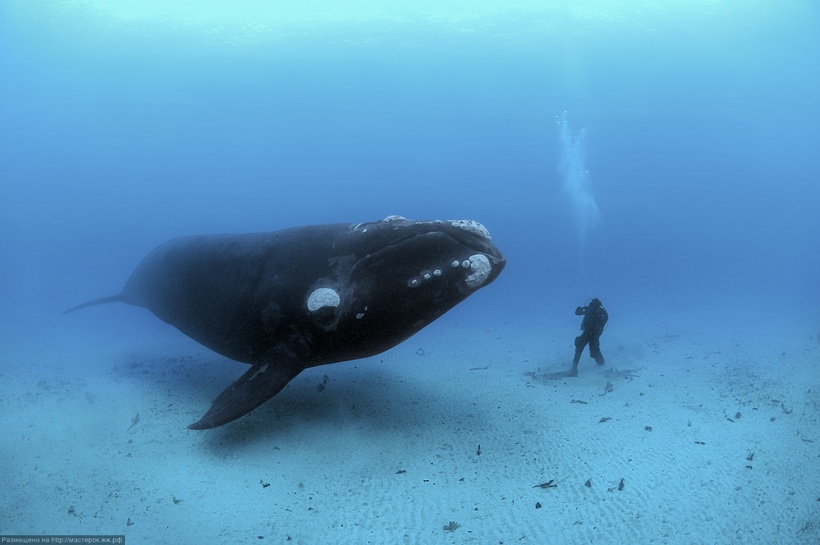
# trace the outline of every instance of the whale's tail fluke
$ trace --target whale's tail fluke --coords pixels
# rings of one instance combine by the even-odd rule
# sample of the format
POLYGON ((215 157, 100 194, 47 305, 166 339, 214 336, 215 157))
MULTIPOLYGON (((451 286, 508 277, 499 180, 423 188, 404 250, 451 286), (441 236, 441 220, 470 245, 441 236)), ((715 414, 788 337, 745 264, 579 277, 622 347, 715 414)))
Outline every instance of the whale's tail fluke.
POLYGON ((123 302, 122 294, 116 294, 118 295, 109 296, 96 299, 92 300, 76 306, 70 308, 66 310, 62 313, 64 315, 71 312, 85 308, 97 305, 110 303, 115 302, 123 302))

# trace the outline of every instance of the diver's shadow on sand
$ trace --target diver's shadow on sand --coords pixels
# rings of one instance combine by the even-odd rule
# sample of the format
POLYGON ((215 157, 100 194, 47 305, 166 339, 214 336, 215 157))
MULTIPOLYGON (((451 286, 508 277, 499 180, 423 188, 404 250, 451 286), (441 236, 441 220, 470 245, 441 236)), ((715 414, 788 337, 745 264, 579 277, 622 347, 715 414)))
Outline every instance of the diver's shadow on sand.
POLYGON ((625 379, 630 381, 640 376, 639 373, 644 367, 632 369, 620 369, 614 366, 607 365, 601 366, 595 365, 589 368, 577 370, 571 368, 542 370, 539 366, 537 370, 524 373, 535 382, 545 382, 543 383, 568 379, 574 379, 584 375, 603 376, 609 380, 620 379, 625 379))
POLYGON ((545 368, 540 367, 533 371, 526 372, 525 375, 533 382, 547 383, 555 381, 562 381, 568 379, 574 379, 578 378, 579 374, 584 375, 591 374, 584 371, 583 369, 580 373, 577 369, 573 370, 571 366, 560 368, 557 366, 552 366, 545 369, 545 368))
POLYGON ((539 373, 533 372, 529 374, 529 375, 538 380, 545 381, 562 380, 568 378, 574 378, 578 376, 578 373, 570 370, 562 370, 564 371, 559 371, 539 373))

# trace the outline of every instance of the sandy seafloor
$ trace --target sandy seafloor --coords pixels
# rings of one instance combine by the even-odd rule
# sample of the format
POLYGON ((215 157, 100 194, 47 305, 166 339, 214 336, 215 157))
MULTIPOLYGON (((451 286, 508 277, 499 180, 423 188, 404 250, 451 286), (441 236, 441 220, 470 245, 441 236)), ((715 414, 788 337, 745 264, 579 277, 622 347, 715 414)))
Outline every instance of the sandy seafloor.
POLYGON ((529 317, 471 320, 473 303, 462 305, 395 349, 373 358, 306 370, 272 401, 236 423, 207 432, 186 429, 206 411, 212 399, 246 368, 207 351, 143 310, 116 304, 3 328, 0 358, 0 460, 5 484, 0 490, 0 534, 125 534, 128 543, 481 543, 658 543, 681 544, 820 543, 820 335, 816 330, 716 329, 690 322, 630 324, 613 320, 601 341, 608 363, 601 369, 585 354, 577 379, 553 376, 568 365, 577 321, 574 316, 554 325, 529 317))

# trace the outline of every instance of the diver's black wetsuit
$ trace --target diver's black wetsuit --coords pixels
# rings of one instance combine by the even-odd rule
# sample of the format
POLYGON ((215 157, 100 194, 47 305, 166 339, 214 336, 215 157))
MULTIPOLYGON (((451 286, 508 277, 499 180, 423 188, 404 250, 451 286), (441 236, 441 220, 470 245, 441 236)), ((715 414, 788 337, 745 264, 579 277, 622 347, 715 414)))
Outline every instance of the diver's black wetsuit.
POLYGON ((594 297, 587 307, 576 307, 575 314, 584 316, 581 325, 581 334, 575 338, 575 345, 576 349, 573 361, 573 369, 577 368, 583 350, 588 343, 590 355, 600 366, 606 362, 600 350, 599 339, 603 331, 608 319, 608 314, 606 310, 598 299, 594 297))

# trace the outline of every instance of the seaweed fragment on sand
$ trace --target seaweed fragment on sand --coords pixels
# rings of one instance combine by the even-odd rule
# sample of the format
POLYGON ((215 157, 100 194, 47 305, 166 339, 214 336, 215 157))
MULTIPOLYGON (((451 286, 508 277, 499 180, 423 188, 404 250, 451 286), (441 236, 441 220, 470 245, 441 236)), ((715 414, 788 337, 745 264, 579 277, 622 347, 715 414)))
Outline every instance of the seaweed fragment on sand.
POLYGON ((132 418, 131 420, 131 424, 128 429, 129 432, 138 424, 140 420, 140 415, 138 411, 132 418))
POLYGON ((533 486, 533 488, 543 488, 541 489, 557 488, 557 485, 565 481, 569 477, 566 477, 557 482, 555 479, 550 479, 549 481, 538 484, 533 486))
POLYGON ((624 489, 624 478, 621 478, 619 483, 615 486, 608 488, 608 492, 612 492, 616 490, 621 491, 625 490, 624 489))
POLYGON ((449 521, 448 524, 444 525, 443 528, 445 531, 452 532, 459 528, 460 524, 454 521, 449 521))

